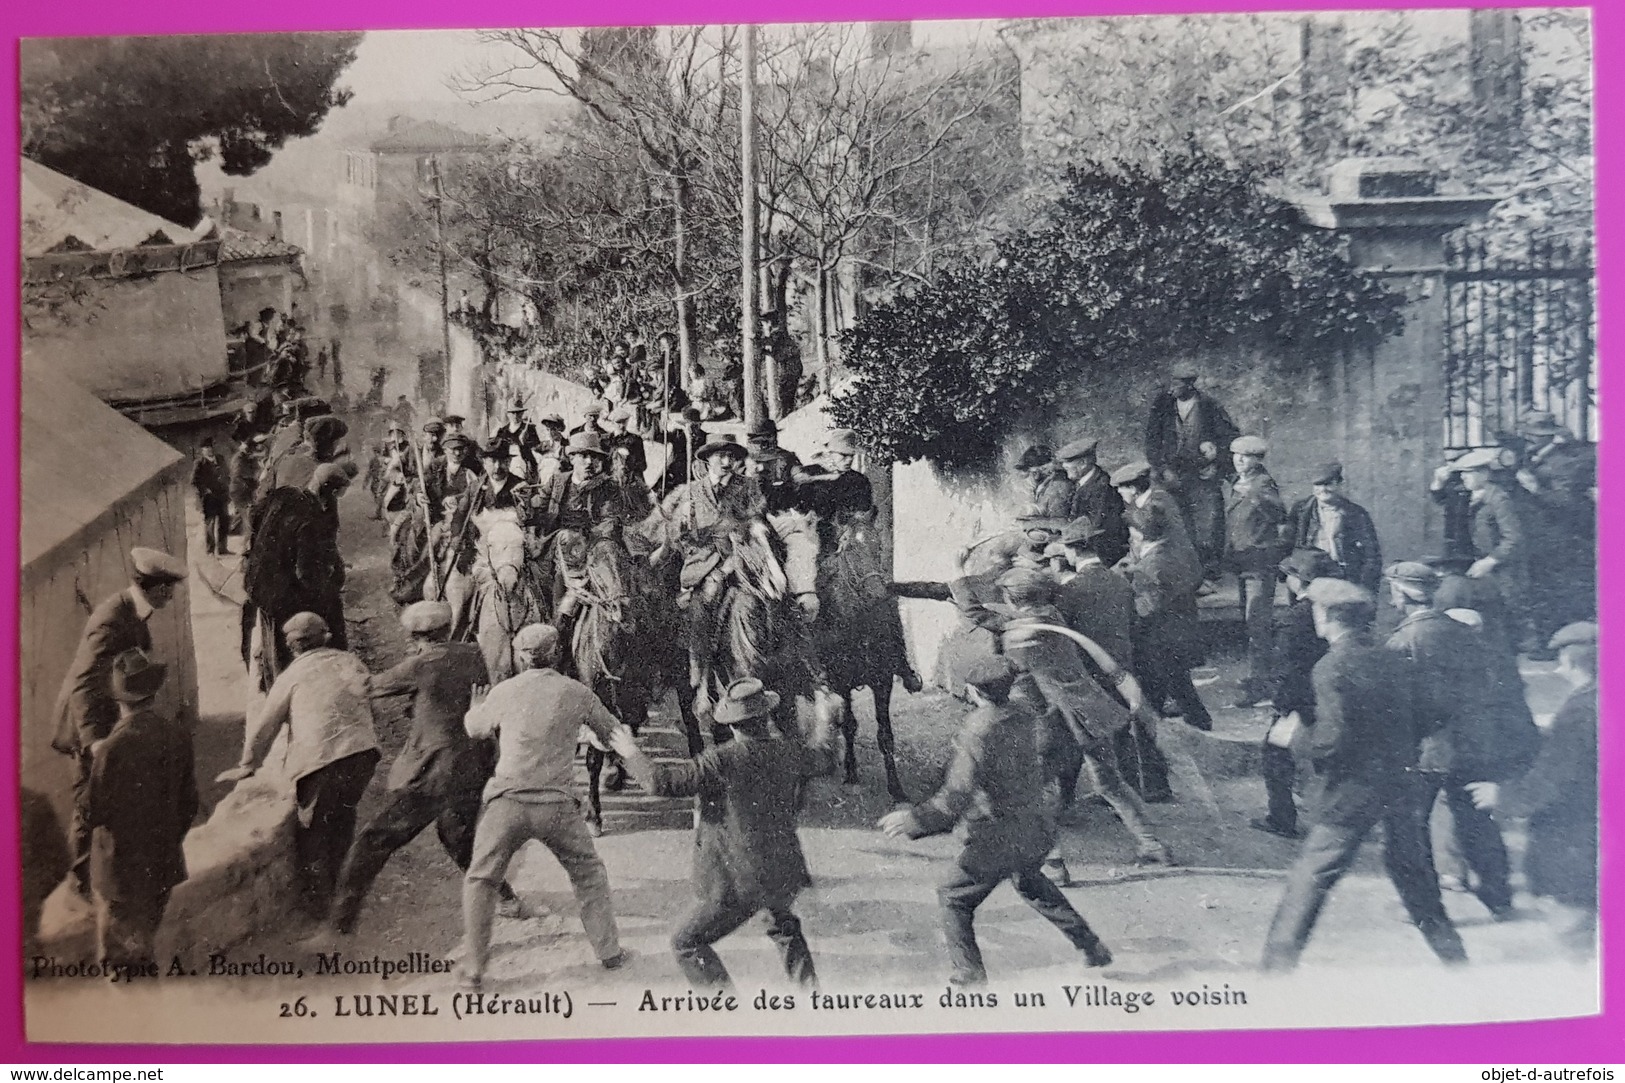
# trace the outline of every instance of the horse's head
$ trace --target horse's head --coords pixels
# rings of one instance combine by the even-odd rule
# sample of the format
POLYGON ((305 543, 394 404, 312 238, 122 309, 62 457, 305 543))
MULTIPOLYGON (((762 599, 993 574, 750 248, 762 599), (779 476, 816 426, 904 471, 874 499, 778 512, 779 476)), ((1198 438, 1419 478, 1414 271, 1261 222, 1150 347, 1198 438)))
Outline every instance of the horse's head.
POLYGON ((600 537, 591 542, 584 559, 585 575, 591 595, 588 601, 602 610, 606 619, 614 623, 629 625, 633 624, 633 613, 628 603, 634 601, 630 557, 619 541, 611 537, 600 537))
POLYGON ((476 574, 488 575, 506 591, 517 588, 527 557, 525 531, 519 526, 516 512, 512 509, 489 509, 479 513, 473 521, 478 533, 477 547, 476 574))

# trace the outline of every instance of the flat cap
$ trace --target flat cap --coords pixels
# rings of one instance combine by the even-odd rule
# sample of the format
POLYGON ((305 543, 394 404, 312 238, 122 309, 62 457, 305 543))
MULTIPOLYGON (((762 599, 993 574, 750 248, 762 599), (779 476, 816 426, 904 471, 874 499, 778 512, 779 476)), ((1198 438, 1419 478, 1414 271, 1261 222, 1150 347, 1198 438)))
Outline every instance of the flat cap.
POLYGON ((330 630, 325 620, 317 614, 307 611, 294 614, 282 626, 282 631, 287 639, 307 642, 327 636, 330 630))
POLYGON ((474 441, 465 433, 460 431, 448 432, 442 441, 447 448, 470 445, 474 441))
POLYGON ((512 644, 514 651, 535 654, 551 655, 556 651, 559 643, 559 632, 551 625, 543 623, 534 623, 521 628, 514 638, 512 644))
POLYGON ((1321 550, 1308 548, 1297 548, 1277 565, 1282 573, 1292 575, 1307 582, 1326 577, 1336 577, 1341 570, 1339 566, 1328 554, 1321 550))
POLYGON ((1152 468, 1148 461, 1138 460, 1120 467, 1110 475, 1110 483, 1114 486, 1127 485, 1143 479, 1149 479, 1152 468))
POLYGON ((1019 604, 1048 604, 1054 599, 1057 587, 1055 580, 1049 574, 1028 568, 1013 568, 1001 575, 996 581, 996 585, 1006 592, 1012 602, 1019 604))
POLYGON ((1558 630, 1552 637, 1547 647, 1552 650, 1559 650, 1567 646, 1596 645, 1598 637, 1598 624, 1588 621, 1569 623, 1558 630))
POLYGON ((442 419, 447 426, 460 426, 464 424, 466 420, 463 416, 454 414, 448 414, 442 419))
POLYGON ((1263 439, 1256 436, 1247 435, 1235 439, 1230 446, 1230 452, 1237 454, 1253 455, 1262 456, 1268 453, 1268 443, 1263 439))
POLYGON ((1068 552, 1066 545, 1059 540, 1047 544, 1043 552, 1044 558, 1055 558, 1067 556, 1068 552))
POLYGON ((963 668, 962 677, 964 684, 977 685, 995 684, 1014 679, 1018 672, 1016 667, 1007 656, 1000 654, 989 654, 974 658, 963 668))
POLYGON ((1340 483, 1344 480, 1342 463, 1335 461, 1328 461, 1317 466, 1311 477, 1311 484, 1318 485, 1340 483))
POLYGON ((1433 567, 1419 561, 1401 561, 1389 564, 1384 570, 1385 577, 1393 581, 1427 587, 1436 587, 1441 579, 1440 573, 1433 567))
POLYGON ((423 425, 422 431, 427 434, 443 434, 445 431, 445 426, 443 422, 438 419, 431 419, 423 425))
POLYGON ((450 626, 453 619, 451 607, 443 601, 422 600, 411 604, 402 612, 400 620, 402 626, 408 633, 421 634, 433 632, 450 626))
POLYGON ((406 427, 397 420, 391 419, 386 427, 386 433, 406 433, 406 427))
POLYGON ((1199 373, 1196 367, 1191 364, 1182 364, 1175 367, 1171 375, 1172 379, 1176 381, 1196 381, 1199 377, 1199 373))
POLYGON ((142 547, 136 547, 131 550, 130 555, 134 572, 139 577, 154 580, 173 582, 185 579, 187 575, 186 565, 177 558, 163 551, 142 547))
POLYGON ((1369 591, 1353 583, 1337 578, 1324 577, 1315 580, 1308 585, 1305 594, 1313 604, 1325 607, 1341 605, 1362 604, 1375 607, 1375 599, 1369 591))
POLYGON ((1475 470, 1492 470, 1502 468, 1511 464, 1506 461, 1506 457, 1512 454, 1505 449, 1497 448, 1481 448, 1470 451, 1459 457, 1449 464, 1451 469, 1456 471, 1475 470))
POLYGON ((1086 438, 1072 441, 1060 447, 1057 453, 1057 457, 1061 462, 1085 457, 1094 454, 1098 446, 1098 439, 1090 439, 1086 438))
POLYGON ((1068 523, 1062 532, 1059 541, 1065 545, 1081 545, 1090 543, 1101 534, 1101 530, 1089 516, 1080 516, 1068 523))
POLYGON ((155 696, 164 682, 168 669, 163 663, 154 663, 145 652, 137 648, 132 648, 119 655, 115 660, 109 678, 111 697, 119 702, 138 703, 155 696))

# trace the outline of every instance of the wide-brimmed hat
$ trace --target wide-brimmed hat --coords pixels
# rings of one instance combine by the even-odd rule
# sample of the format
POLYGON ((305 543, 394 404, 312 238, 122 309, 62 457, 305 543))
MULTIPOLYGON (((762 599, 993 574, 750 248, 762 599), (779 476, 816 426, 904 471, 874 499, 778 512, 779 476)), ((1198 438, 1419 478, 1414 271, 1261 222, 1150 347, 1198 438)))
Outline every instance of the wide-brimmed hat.
POLYGON ((746 437, 777 436, 778 428, 773 418, 760 418, 749 426, 746 437))
POLYGON ((695 458, 703 460, 715 454, 726 453, 737 457, 742 460, 748 457, 748 449, 737 442, 736 438, 731 434, 722 434, 711 439, 706 443, 702 445, 694 452, 695 458))
POLYGON ((729 685, 716 705, 712 719, 719 724, 737 724, 768 716, 780 704, 780 695, 765 688, 759 679, 747 677, 735 681, 729 685))
POLYGON ((110 691, 112 698, 119 702, 130 703, 143 701, 154 697, 164 683, 167 673, 167 665, 153 661, 141 649, 132 649, 124 652, 115 659, 111 672, 110 691))
POLYGON ((571 437, 566 449, 567 455, 586 454, 607 458, 607 454, 603 448, 601 439, 597 433, 590 430, 578 433, 571 437))
POLYGON ((523 413, 527 409, 525 403, 521 397, 516 396, 509 404, 507 408, 509 413, 523 413))
POLYGON ((538 419, 538 423, 543 426, 558 429, 562 431, 566 426, 563 417, 555 412, 551 412, 538 419))

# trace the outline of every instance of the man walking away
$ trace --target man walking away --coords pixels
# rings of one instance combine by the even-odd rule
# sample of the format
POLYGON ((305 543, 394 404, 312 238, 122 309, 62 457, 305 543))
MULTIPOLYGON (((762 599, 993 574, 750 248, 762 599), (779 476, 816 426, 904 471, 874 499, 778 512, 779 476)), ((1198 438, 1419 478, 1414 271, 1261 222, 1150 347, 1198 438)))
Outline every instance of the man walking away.
POLYGON ((1295 969, 1330 892, 1352 864, 1364 839, 1380 822, 1384 829, 1384 864, 1407 912, 1438 957, 1446 963, 1463 963, 1467 959, 1460 937, 1445 911, 1427 849, 1425 812, 1413 774, 1419 743, 1411 683, 1400 659, 1374 642, 1370 631, 1376 604, 1369 592, 1344 580, 1319 578, 1307 588, 1317 633, 1328 642, 1328 652, 1313 668, 1316 716, 1308 747, 1317 775, 1313 825, 1287 878, 1287 885, 1267 935, 1262 966, 1267 972, 1295 969))
POLYGON ((206 553, 225 556, 228 552, 227 540, 229 524, 229 494, 230 484, 225 465, 216 455, 212 439, 204 438, 200 445, 191 480, 198 497, 203 520, 206 553))
POLYGON ((57 721, 51 747, 74 758, 73 805, 69 841, 73 890, 83 899, 89 899, 91 828, 87 820, 93 744, 108 736, 121 714, 111 694, 111 675, 115 661, 131 648, 150 653, 153 645, 148 623, 155 612, 167 606, 174 596, 175 584, 186 577, 185 564, 169 554, 140 546, 130 551, 133 573, 130 587, 102 601, 90 615, 61 688, 55 711, 57 721))
POLYGON ((589 689, 555 669, 560 643, 556 628, 542 623, 522 628, 513 639, 513 653, 521 670, 486 693, 476 692, 465 722, 468 734, 477 740, 495 738, 498 744, 497 766, 484 791, 484 807, 477 827, 463 894, 466 959, 459 976, 466 989, 477 992, 483 982, 500 888, 514 854, 528 841, 538 840, 552 852, 570 879, 586 934, 598 961, 609 970, 623 964, 608 877, 581 815, 574 779, 575 748, 583 725, 599 740, 606 745, 619 733, 631 736, 589 689))
POLYGON ((182 844, 199 808, 191 735, 153 710, 154 701, 166 675, 166 665, 151 662, 140 649, 121 653, 111 669, 111 696, 118 704, 119 719, 107 737, 94 745, 86 824, 93 830, 91 877, 97 907, 99 956, 104 966, 150 964, 154 961, 154 940, 173 887, 188 878, 182 844))
POLYGON ((622 730, 612 743, 634 776, 651 793, 663 796, 697 796, 699 818, 693 880, 700 899, 673 937, 673 950, 687 980, 698 989, 731 985, 730 976, 712 946, 764 910, 768 916, 767 933, 776 942, 787 977, 805 987, 817 983, 813 960, 792 904, 810 878, 796 829, 797 797, 805 780, 830 774, 835 767, 830 717, 821 710, 806 743, 772 737, 768 721, 780 698, 752 677, 731 683, 713 712, 715 723, 732 728, 732 739, 703 751, 693 763, 654 764, 638 750, 628 731, 622 730))
POLYGON ((255 774, 283 726, 289 731, 279 771, 294 784, 299 817, 295 829, 295 855, 301 908, 313 923, 327 918, 342 861, 352 842, 358 805, 380 758, 368 691, 369 672, 356 655, 331 646, 328 625, 319 615, 307 612, 294 615, 281 628, 293 660, 272 684, 257 722, 247 730, 240 765, 219 775, 219 782, 235 782, 255 774))
POLYGON ((1101 967, 1113 961, 1111 953, 1057 887, 1043 874, 1042 863, 1057 839, 1053 809, 1046 800, 1038 748, 1038 719, 1032 711, 1008 698, 1019 671, 1006 657, 992 655, 973 664, 965 674, 967 693, 974 707, 957 739, 955 753, 942 789, 926 803, 889 813, 878 822, 887 837, 918 838, 946 832, 962 819, 966 822, 965 842, 954 871, 938 890, 953 971, 951 982, 964 987, 985 984, 986 972, 974 932, 974 912, 1003 880, 1009 879, 1022 899, 1048 920, 1083 954, 1088 966, 1101 967))
POLYGON ((1238 602, 1243 610, 1248 666, 1235 707, 1252 707, 1267 699, 1277 565, 1291 547, 1286 511, 1276 483, 1263 464, 1269 445, 1259 437, 1245 435, 1232 443, 1231 450, 1237 476, 1227 487, 1225 507, 1229 565, 1238 578, 1238 602))

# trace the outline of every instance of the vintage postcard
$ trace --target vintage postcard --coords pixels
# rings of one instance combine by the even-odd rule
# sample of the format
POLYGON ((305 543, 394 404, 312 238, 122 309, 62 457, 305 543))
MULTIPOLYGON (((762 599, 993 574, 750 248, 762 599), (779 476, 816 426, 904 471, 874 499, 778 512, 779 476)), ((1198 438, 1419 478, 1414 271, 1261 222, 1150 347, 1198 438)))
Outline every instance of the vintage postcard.
POLYGON ((1570 1018, 1598 1013, 1596 491, 1591 14, 1571 8, 926 22, 31 39, 21 47, 22 348, 21 787, 26 1035, 33 1041, 301 1043, 689 1035, 838 1035, 1392 1026, 1570 1018))

